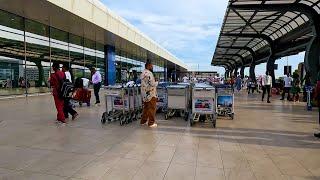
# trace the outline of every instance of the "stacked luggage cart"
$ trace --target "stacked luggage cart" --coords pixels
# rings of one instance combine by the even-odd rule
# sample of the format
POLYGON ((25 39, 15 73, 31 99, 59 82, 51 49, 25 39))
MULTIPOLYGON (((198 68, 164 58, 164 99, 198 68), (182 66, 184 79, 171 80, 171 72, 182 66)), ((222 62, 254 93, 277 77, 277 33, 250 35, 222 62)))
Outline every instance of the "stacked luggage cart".
POLYGON ((232 119, 234 119, 234 90, 231 85, 217 85, 216 88, 216 111, 218 116, 222 116, 229 117, 232 119))
MULTIPOLYGON (((160 83, 157 89, 158 93, 157 109, 162 111, 165 115, 166 121, 176 115, 182 116, 184 120, 189 122, 191 127, 198 122, 207 122, 212 123, 213 127, 216 128, 217 118, 222 116, 234 119, 234 92, 232 86, 228 85, 210 85, 203 83, 190 84, 188 83, 173 84, 165 83, 160 83)), ((139 85, 127 86, 120 85, 116 86, 109 86, 105 87, 106 92, 105 94, 106 110, 103 114, 101 120, 102 124, 118 121, 121 126, 128 124, 141 118, 143 104, 141 96, 141 89, 139 85)))
POLYGON ((216 125, 216 121, 217 117, 216 113, 215 94, 215 88, 212 86, 206 84, 200 83, 198 83, 193 86, 192 91, 192 112, 189 120, 190 124, 190 126, 192 126, 197 122, 201 122, 200 118, 201 116, 205 116, 205 120, 210 121, 215 129, 216 125))
POLYGON ((158 97, 157 104, 157 111, 166 112, 167 110, 168 101, 167 90, 168 83, 159 83, 158 87, 157 88, 158 97))
POLYGON ((165 113, 165 119, 167 120, 177 114, 175 113, 180 113, 180 116, 184 118, 187 122, 188 119, 190 99, 190 89, 189 91, 190 85, 188 84, 177 84, 173 85, 168 85, 167 88, 167 99, 168 101, 167 106, 167 110, 165 113))
POLYGON ((136 85, 132 86, 108 86, 104 89, 106 89, 105 99, 106 105, 106 109, 105 113, 103 113, 101 121, 102 124, 105 124, 107 122, 111 123, 109 122, 119 121, 121 126, 125 125, 137 120, 141 117, 142 110, 142 106, 141 91, 139 86, 136 85), (111 104, 107 103, 111 101, 111 104))

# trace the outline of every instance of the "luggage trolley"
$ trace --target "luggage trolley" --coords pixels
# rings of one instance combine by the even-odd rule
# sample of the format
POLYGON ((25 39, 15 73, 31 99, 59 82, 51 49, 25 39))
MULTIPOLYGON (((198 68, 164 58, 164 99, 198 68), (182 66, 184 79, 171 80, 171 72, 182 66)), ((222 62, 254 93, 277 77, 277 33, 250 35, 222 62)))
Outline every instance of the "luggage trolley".
POLYGON ((135 85, 134 88, 134 109, 135 117, 132 119, 137 120, 141 118, 141 117, 143 105, 142 101, 141 92, 141 85, 135 85))
POLYGON ((207 121, 212 122, 214 129, 216 126, 216 121, 217 117, 216 113, 215 96, 215 88, 212 86, 202 83, 198 83, 193 86, 192 91, 192 114, 190 117, 190 126, 193 126, 195 122, 200 122, 200 119, 201 115, 205 115, 207 121))
POLYGON ((114 86, 107 86, 106 89, 105 99, 106 103, 106 111, 102 116, 101 123, 104 124, 108 121, 109 122, 119 121, 121 126, 125 125, 123 124, 128 124, 133 121, 138 119, 135 119, 135 112, 134 95, 135 89, 134 87, 114 86), (109 102, 111 102, 111 108, 108 103, 109 102))
POLYGON ((157 111, 161 110, 162 112, 166 112, 167 108, 167 102, 168 104, 167 95, 167 87, 168 83, 159 83, 158 87, 157 88, 158 99, 157 100, 157 111))
POLYGON ((171 85, 167 86, 167 90, 168 106, 167 111, 165 114, 165 119, 167 120, 172 117, 178 112, 180 112, 180 115, 182 118, 183 116, 186 121, 188 120, 189 108, 190 98, 190 94, 189 85, 187 84, 178 84, 174 85, 171 85))
POLYGON ((231 85, 217 85, 216 88, 216 107, 217 115, 220 116, 226 116, 230 117, 233 121, 234 117, 234 91, 231 85))

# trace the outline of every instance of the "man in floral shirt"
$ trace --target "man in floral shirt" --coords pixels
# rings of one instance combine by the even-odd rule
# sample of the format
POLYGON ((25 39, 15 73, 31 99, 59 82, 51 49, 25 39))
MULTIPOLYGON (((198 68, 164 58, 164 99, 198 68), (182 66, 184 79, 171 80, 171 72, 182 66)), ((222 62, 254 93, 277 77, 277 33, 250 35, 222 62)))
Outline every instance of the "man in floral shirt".
POLYGON ((158 126, 155 122, 156 109, 157 97, 157 89, 158 83, 155 79, 153 73, 153 66, 150 62, 146 62, 145 69, 142 73, 140 79, 141 77, 141 92, 144 105, 143 110, 142 118, 141 121, 141 125, 147 125, 153 128, 158 126))

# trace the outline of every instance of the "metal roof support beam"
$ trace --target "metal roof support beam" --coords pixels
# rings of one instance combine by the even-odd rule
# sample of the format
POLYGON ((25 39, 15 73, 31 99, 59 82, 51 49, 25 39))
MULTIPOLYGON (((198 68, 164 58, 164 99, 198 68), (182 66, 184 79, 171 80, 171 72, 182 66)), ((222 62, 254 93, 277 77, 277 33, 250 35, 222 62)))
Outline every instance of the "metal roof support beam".
POLYGON ((230 9, 245 10, 254 10, 275 11, 283 12, 294 11, 300 12, 306 15, 313 22, 313 26, 315 35, 319 36, 320 34, 320 25, 319 27, 320 21, 320 17, 316 10, 312 8, 312 7, 305 4, 299 3, 288 3, 284 4, 240 4, 236 5, 234 4, 230 4, 229 7, 230 9))
POLYGON ((225 36, 240 37, 256 38, 259 38, 264 40, 268 42, 270 49, 270 53, 271 55, 274 51, 274 43, 272 39, 268 36, 264 34, 257 34, 251 33, 253 34, 245 33, 240 34, 232 33, 225 33, 221 35, 225 36))
POLYGON ((256 55, 255 51, 248 47, 233 46, 217 46, 217 48, 221 48, 232 49, 240 49, 248 51, 251 55, 253 60, 255 59, 256 55))
POLYGON ((241 64, 242 66, 245 62, 243 61, 245 60, 241 55, 237 54, 217 54, 217 56, 221 55, 222 56, 235 56, 240 58, 241 60, 241 64))
POLYGON ((229 60, 235 63, 230 63, 229 61, 229 65, 230 64, 232 69, 237 67, 237 61, 235 59, 229 58, 217 58, 215 59, 224 60, 229 60))
POLYGON ((238 67, 234 69, 234 74, 233 72, 234 77, 237 77, 238 76, 238 72, 239 68, 238 67))
POLYGON ((225 73, 225 78, 229 78, 229 70, 226 70, 225 73))
POLYGON ((227 62, 218 62, 211 64, 214 65, 222 65, 227 66, 227 70, 228 68, 229 70, 233 68, 234 65, 232 63, 225 61, 227 62))

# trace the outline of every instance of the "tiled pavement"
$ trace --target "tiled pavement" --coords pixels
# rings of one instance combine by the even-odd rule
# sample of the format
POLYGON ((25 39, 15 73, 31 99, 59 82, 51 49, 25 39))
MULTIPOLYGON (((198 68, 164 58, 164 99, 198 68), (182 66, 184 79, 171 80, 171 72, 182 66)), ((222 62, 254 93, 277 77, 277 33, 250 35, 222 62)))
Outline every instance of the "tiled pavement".
POLYGON ((77 180, 84 179, 93 180, 97 179, 124 180, 130 179, 137 180, 189 180, 230 180, 242 180, 266 179, 277 180, 320 179, 320 140, 313 138, 313 133, 317 127, 317 113, 304 111, 304 104, 284 102, 275 100, 271 105, 257 101, 257 97, 241 94, 236 97, 236 113, 235 120, 224 119, 218 120, 217 129, 211 128, 208 124, 200 125, 192 128, 188 127, 186 122, 178 118, 167 121, 163 120, 163 115, 158 114, 159 126, 156 130, 134 124, 121 127, 116 123, 103 126, 100 122, 100 117, 105 107, 78 108, 80 115, 79 119, 65 127, 58 126, 54 123, 55 111, 51 96, 34 97, 26 99, 4 100, 0 101, 0 179, 28 179, 32 180, 41 179, 47 180, 64 179, 77 180))

